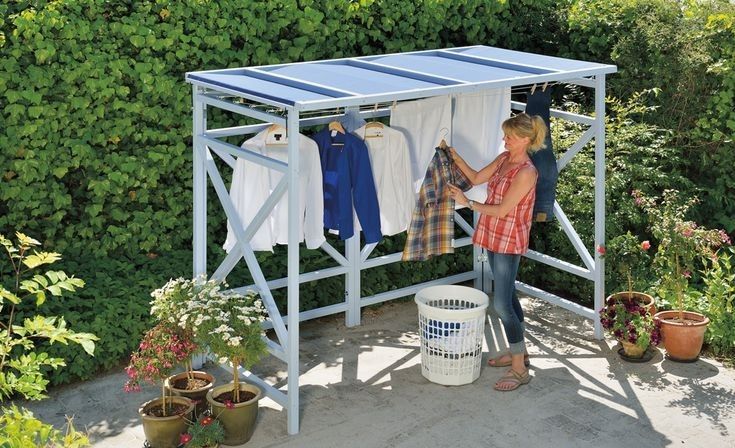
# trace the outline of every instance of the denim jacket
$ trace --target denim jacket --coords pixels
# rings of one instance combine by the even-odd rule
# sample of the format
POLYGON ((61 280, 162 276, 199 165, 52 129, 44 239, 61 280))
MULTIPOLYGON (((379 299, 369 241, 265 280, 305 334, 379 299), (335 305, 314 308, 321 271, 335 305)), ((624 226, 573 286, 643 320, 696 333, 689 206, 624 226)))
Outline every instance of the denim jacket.
POLYGON ((527 92, 527 104, 525 112, 530 115, 540 115, 547 124, 547 134, 544 148, 531 154, 531 159, 538 172, 538 178, 536 186, 536 199, 532 218, 536 222, 544 222, 553 220, 553 210, 555 199, 555 194, 558 177, 557 161, 553 151, 552 141, 550 131, 550 115, 551 89, 542 90, 537 88, 533 94, 527 92))

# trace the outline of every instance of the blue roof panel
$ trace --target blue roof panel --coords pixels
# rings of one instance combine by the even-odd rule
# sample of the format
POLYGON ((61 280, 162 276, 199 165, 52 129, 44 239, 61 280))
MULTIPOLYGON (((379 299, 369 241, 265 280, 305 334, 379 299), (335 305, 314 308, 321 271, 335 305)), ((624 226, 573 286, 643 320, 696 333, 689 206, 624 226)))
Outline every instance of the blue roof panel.
POLYGON ((299 63, 284 64, 247 68, 191 72, 186 75, 187 81, 214 91, 219 91, 266 103, 291 106, 304 110, 338 107, 392 100, 403 100, 482 89, 509 87, 539 82, 563 81, 616 72, 616 66, 554 57, 484 46, 467 47, 299 63))
POLYGON ((287 86, 273 82, 263 80, 236 73, 219 73, 215 71, 209 72, 192 73, 187 75, 188 79, 253 96, 261 96, 264 98, 281 103, 292 105, 300 101, 310 101, 315 100, 330 99, 331 97, 306 90, 287 86))
POLYGON ((582 61, 529 53, 493 47, 477 46, 479 47, 463 48, 451 51, 463 54, 487 58, 500 60, 559 71, 572 71, 586 69, 594 69, 610 67, 603 64, 582 61))
POLYGON ((517 71, 502 68, 485 66, 462 61, 450 60, 443 58, 429 55, 415 54, 407 54, 378 57, 370 60, 370 61, 390 66, 428 73, 452 79, 460 80, 464 82, 481 82, 502 79, 514 78, 520 76, 517 71))
POLYGON ((336 89, 354 93, 360 95, 365 95, 395 91, 409 90, 436 87, 436 84, 353 66, 343 62, 322 62, 318 63, 283 66, 268 71, 328 86, 336 89))

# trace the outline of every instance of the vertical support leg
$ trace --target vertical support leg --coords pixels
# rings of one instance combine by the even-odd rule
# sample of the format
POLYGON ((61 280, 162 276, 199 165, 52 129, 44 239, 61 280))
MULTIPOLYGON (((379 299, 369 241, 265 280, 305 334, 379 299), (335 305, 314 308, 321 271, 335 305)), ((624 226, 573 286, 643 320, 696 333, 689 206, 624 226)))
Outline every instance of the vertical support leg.
MULTIPOLYGON (((345 241, 345 255, 349 263, 349 270, 345 276, 345 296, 347 304, 347 309, 345 318, 347 327, 352 327, 360 325, 361 317, 361 309, 360 305, 361 295, 361 262, 360 232, 356 231, 354 236, 345 241)), ((359 112, 359 107, 352 107, 346 108, 345 112, 351 111, 355 113, 359 112)), ((357 222, 357 217, 353 211, 353 222, 357 222)))
POLYGON ((300 201, 299 178, 300 173, 299 152, 299 111, 289 110, 287 122, 288 144, 288 208, 289 212, 288 233, 287 295, 288 331, 287 360, 288 360, 287 373, 288 392, 287 399, 287 430, 290 435, 296 435, 299 431, 299 330, 299 233, 300 229, 299 216, 300 201))
POLYGON ((206 128, 206 106, 199 100, 198 86, 193 86, 193 212, 193 273, 195 277, 206 273, 206 261, 207 209, 206 186, 207 181, 205 147, 200 138, 206 128))
MULTIPOLYGON (((594 311, 600 310, 603 305, 605 290, 604 260, 596 249, 601 245, 605 245, 605 75, 597 75, 595 79, 595 204, 594 218, 595 226, 594 250, 595 258, 594 283, 594 311)), ((603 335, 599 314, 595 313, 594 322, 594 335, 596 339, 602 339, 603 335)))
MULTIPOLYGON (((482 249, 478 246, 473 244, 473 271, 477 276, 474 281, 474 288, 485 291, 485 284, 484 279, 485 275, 484 268, 484 264, 482 261, 482 249)), ((473 226, 476 230, 479 216, 476 212, 473 212, 473 226)))
MULTIPOLYGON (((488 294, 492 293, 492 273, 488 261, 488 257, 482 248, 475 245, 473 245, 473 255, 474 259, 473 261, 474 271, 479 276, 475 280, 475 287, 483 291, 488 294)), ((480 216, 478 212, 473 212, 473 225, 476 230, 480 216)))
POLYGON ((352 327, 360 325, 361 318, 360 295, 361 256, 360 249, 360 232, 356 232, 352 237, 345 241, 346 255, 349 265, 349 270, 345 276, 346 298, 347 306, 345 326, 352 327))

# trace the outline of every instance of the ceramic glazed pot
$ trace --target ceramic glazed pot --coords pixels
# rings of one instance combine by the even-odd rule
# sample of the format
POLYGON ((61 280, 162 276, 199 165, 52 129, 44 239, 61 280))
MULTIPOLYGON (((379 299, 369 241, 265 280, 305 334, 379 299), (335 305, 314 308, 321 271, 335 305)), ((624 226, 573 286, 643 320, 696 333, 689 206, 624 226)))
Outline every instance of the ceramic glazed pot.
POLYGON ((196 413, 195 417, 197 417, 209 408, 206 398, 207 392, 215 385, 215 378, 211 374, 201 371, 193 371, 192 373, 195 378, 208 382, 206 386, 192 390, 176 388, 175 385, 180 381, 185 381, 187 377, 186 371, 169 377, 164 382, 167 389, 175 396, 183 396, 192 400, 196 407, 196 413))
POLYGON ((192 414, 195 407, 193 403, 189 398, 172 396, 167 398, 167 403, 170 401, 175 404, 179 404, 187 406, 186 411, 180 414, 163 417, 158 417, 149 415, 150 408, 160 407, 162 403, 162 399, 158 398, 148 401, 141 406, 138 411, 143 422, 143 428, 145 436, 151 448, 176 448, 179 444, 179 440, 180 434, 186 432, 188 424, 193 418, 192 414))
POLYGON ((682 362, 692 362, 697 360, 703 344, 704 336, 709 320, 706 316, 695 312, 684 312, 683 316, 686 321, 682 322, 678 321, 679 312, 675 310, 658 312, 653 318, 660 323, 661 328, 662 344, 666 351, 667 356, 670 360, 682 362))
POLYGON ((623 346, 623 350, 626 356, 630 358, 641 358, 645 352, 645 350, 637 345, 629 342, 620 340, 621 345, 623 346))
POLYGON ((228 445, 240 445, 249 441, 254 431, 258 413, 258 403, 262 396, 262 392, 257 386, 245 383, 240 383, 239 387, 241 393, 245 391, 256 395, 248 401, 240 403, 235 403, 232 408, 228 409, 224 404, 215 400, 219 395, 233 390, 233 382, 229 384, 215 387, 209 390, 206 397, 212 411, 212 415, 221 422, 225 430, 225 439, 221 444, 228 445))

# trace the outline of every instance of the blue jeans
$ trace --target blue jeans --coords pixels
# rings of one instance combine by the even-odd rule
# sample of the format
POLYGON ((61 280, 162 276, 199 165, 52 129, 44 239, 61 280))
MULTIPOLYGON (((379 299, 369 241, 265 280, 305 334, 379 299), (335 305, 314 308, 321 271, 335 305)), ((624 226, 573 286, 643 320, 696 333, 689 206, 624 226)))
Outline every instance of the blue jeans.
POLYGON ((505 254, 488 251, 488 257, 494 280, 494 309, 503 324, 505 334, 509 344, 511 354, 525 353, 524 331, 525 329, 523 312, 515 288, 515 281, 521 256, 516 254, 505 254))

